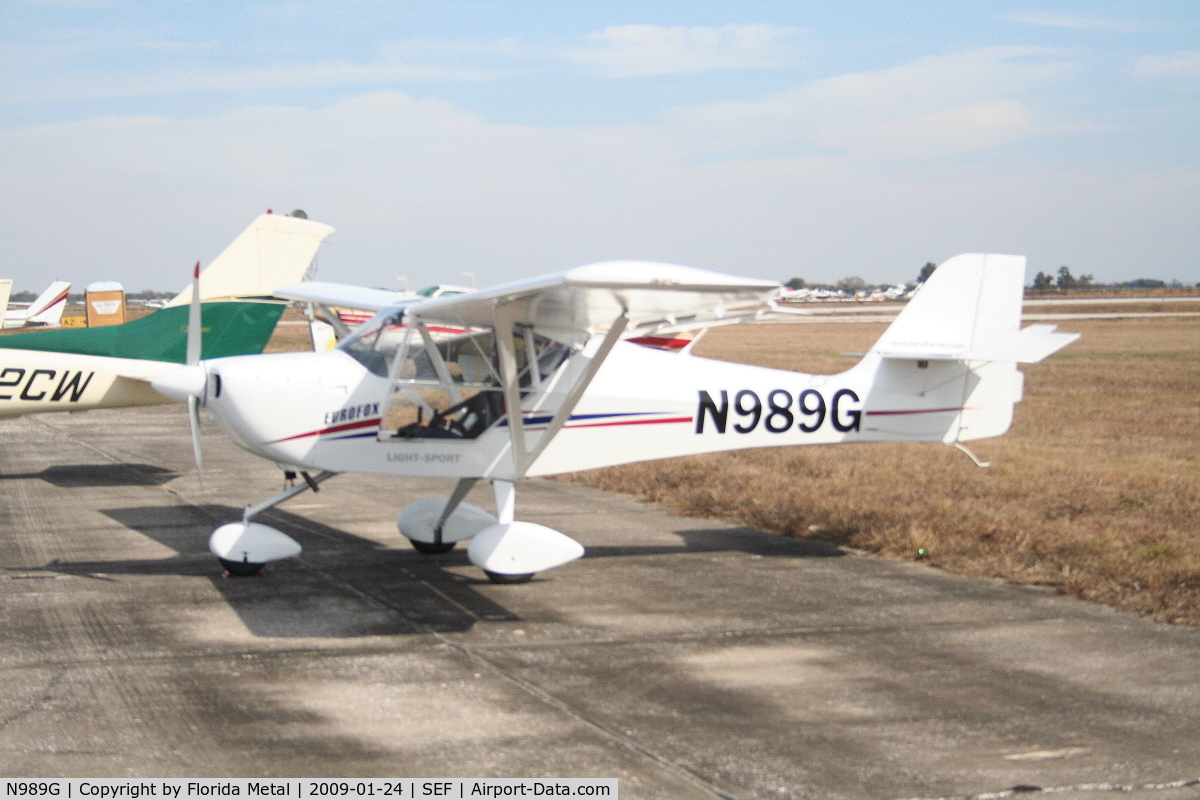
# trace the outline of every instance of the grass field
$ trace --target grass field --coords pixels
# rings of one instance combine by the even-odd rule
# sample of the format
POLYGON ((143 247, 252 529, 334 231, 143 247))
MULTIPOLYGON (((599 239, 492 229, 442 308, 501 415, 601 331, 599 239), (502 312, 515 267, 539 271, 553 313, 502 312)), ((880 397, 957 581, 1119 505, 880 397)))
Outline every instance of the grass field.
MULTIPOLYGON (((1200 316, 1072 321, 1059 327, 1084 334, 1081 340, 1040 364, 1025 366, 1026 392, 1008 436, 971 443, 974 451, 994 465, 982 470, 954 448, 924 444, 874 444, 760 449, 636 464, 564 476, 567 481, 638 495, 682 513, 723 519, 794 537, 823 539, 901 559, 923 558, 949 571, 1049 586, 1070 595, 1115 605, 1166 621, 1200 625, 1200 316)), ((810 372, 838 372, 855 362, 839 353, 866 351, 886 326, 872 323, 817 323, 744 326, 712 330, 696 349, 698 355, 810 372)))

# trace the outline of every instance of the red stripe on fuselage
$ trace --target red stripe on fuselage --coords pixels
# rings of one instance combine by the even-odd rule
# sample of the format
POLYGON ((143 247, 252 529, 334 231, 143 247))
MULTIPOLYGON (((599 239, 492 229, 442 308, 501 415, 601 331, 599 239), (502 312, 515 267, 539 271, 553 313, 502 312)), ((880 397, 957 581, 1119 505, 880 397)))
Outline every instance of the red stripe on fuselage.
POLYGON ((906 415, 932 413, 939 413, 958 412, 973 409, 964 407, 958 407, 954 408, 923 409, 909 410, 890 410, 886 411, 880 410, 870 410, 865 412, 866 416, 885 415, 906 415))
POLYGON ((381 418, 374 418, 330 427, 282 438, 268 442, 262 444, 269 445, 307 437, 334 433, 366 427, 380 424, 381 418))

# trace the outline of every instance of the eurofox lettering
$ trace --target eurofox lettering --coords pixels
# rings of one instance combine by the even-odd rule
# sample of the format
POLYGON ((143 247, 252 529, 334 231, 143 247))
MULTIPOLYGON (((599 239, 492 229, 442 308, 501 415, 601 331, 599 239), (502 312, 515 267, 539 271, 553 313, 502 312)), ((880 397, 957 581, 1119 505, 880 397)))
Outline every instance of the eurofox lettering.
POLYGON ((324 424, 331 425, 379 415, 380 411, 380 403, 376 402, 346 407, 326 413, 324 417, 324 424))

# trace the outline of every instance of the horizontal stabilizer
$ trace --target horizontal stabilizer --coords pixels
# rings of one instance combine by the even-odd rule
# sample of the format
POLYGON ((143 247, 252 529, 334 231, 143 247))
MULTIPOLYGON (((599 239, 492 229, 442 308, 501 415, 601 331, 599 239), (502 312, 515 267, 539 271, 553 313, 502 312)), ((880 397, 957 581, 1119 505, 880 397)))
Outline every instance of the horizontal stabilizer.
POLYGON ((412 297, 403 293, 344 284, 316 281, 299 282, 280 287, 273 292, 273 296, 289 300, 312 302, 328 305, 376 312, 412 297))
POLYGON ((987 342, 972 348, 953 351, 942 348, 933 348, 923 351, 918 347, 894 351, 880 350, 878 354, 887 359, 928 360, 985 361, 1027 363, 1037 363, 1081 337, 1078 333, 1057 332, 1055 325, 1033 325, 1019 331, 1016 335, 999 341, 987 342))

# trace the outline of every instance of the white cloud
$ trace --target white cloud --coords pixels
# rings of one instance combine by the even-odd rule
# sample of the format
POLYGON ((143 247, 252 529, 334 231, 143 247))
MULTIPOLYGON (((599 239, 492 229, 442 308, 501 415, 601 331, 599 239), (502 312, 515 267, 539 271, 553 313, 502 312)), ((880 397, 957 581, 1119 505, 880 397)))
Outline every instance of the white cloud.
MULTIPOLYGON (((1029 253, 1036 268, 1064 264, 1107 278, 1118 265, 1154 262, 1169 270, 1192 264, 1200 243, 1200 175, 1116 177, 1006 165, 990 173, 931 158, 914 171, 882 161, 829 155, 765 160, 697 160, 694 141, 709 122, 684 116, 660 125, 558 128, 493 124, 447 103, 381 90, 317 109, 263 105, 196 119, 108 118, 0 132, 0 146, 12 165, 0 174, 0 210, 13 234, 0 241, 0 257, 23 287, 50 273, 77 280, 116 279, 139 288, 174 289, 193 260, 211 258, 261 210, 299 207, 339 229, 319 258, 323 279, 391 286, 401 273, 415 283, 456 280, 468 269, 485 285, 608 258, 633 257, 671 261, 760 277, 832 280, 856 273, 872 281, 911 279, 921 264, 970 249, 1029 253)), ((1001 141, 1040 125, 1021 104, 954 83, 920 92, 914 86, 861 132, 851 122, 909 83, 893 75, 857 76, 798 89, 825 119, 829 137, 865 152, 880 152, 872 137, 913 143, 937 133, 936 149, 950 153, 1001 141)))
POLYGON ((943 56, 932 56, 876 72, 853 73, 816 81, 757 102, 723 102, 673 112, 673 120, 692 129, 699 147, 716 151, 786 142, 878 157, 933 157, 989 148, 1052 129, 1053 125, 1010 95, 1038 88, 1069 74, 1075 67, 1062 59, 1061 51, 1023 47, 996 47, 943 56))
POLYGON ((530 46, 515 38, 485 39, 407 39, 384 43, 370 56, 303 61, 292 52, 225 53, 216 43, 140 38, 129 33, 77 35, 52 47, 19 47, 9 54, 12 63, 23 63, 25 77, 0 86, 0 103, 88 101, 227 91, 247 92, 355 87, 420 82, 497 80, 538 70, 561 70, 564 64, 580 66, 605 78, 783 66, 797 61, 799 29, 752 24, 717 27, 668 27, 633 25, 612 27, 588 35, 586 47, 530 46), (160 55, 160 62, 136 70, 97 72, 76 64, 80 58, 134 50, 160 55), (271 66, 190 67, 180 57, 200 55, 215 63, 254 58, 271 66))
POLYGON ((205 70, 145 70, 130 74, 106 73, 103 77, 89 76, 86 80, 67 71, 41 75, 20 83, 10 83, 0 91, 0 103, 57 102, 143 97, 204 92, 244 92, 341 87, 354 87, 393 83, 449 81, 484 81, 515 74, 513 70, 495 70, 465 66, 448 66, 413 64, 385 55, 369 62, 357 63, 342 59, 326 59, 311 63, 257 68, 253 67, 205 70))
POLYGON ((800 28, 753 24, 712 27, 668 27, 639 24, 610 27, 588 35, 586 47, 560 48, 556 54, 567 61, 577 63, 604 77, 629 77, 739 69, 778 67, 796 63, 799 53, 796 40, 802 32, 800 28))
POLYGON ((1170 77, 1195 77, 1200 76, 1200 50, 1190 50, 1164 55, 1148 55, 1138 58, 1133 65, 1134 73, 1142 76, 1151 77, 1163 76, 1170 77))
POLYGON ((1154 27, 1144 23, 1132 20, 1110 19, 1053 14, 1040 12, 1026 12, 999 16, 1001 20, 1025 24, 1078 30, 1120 33, 1131 33, 1149 30, 1154 27))

